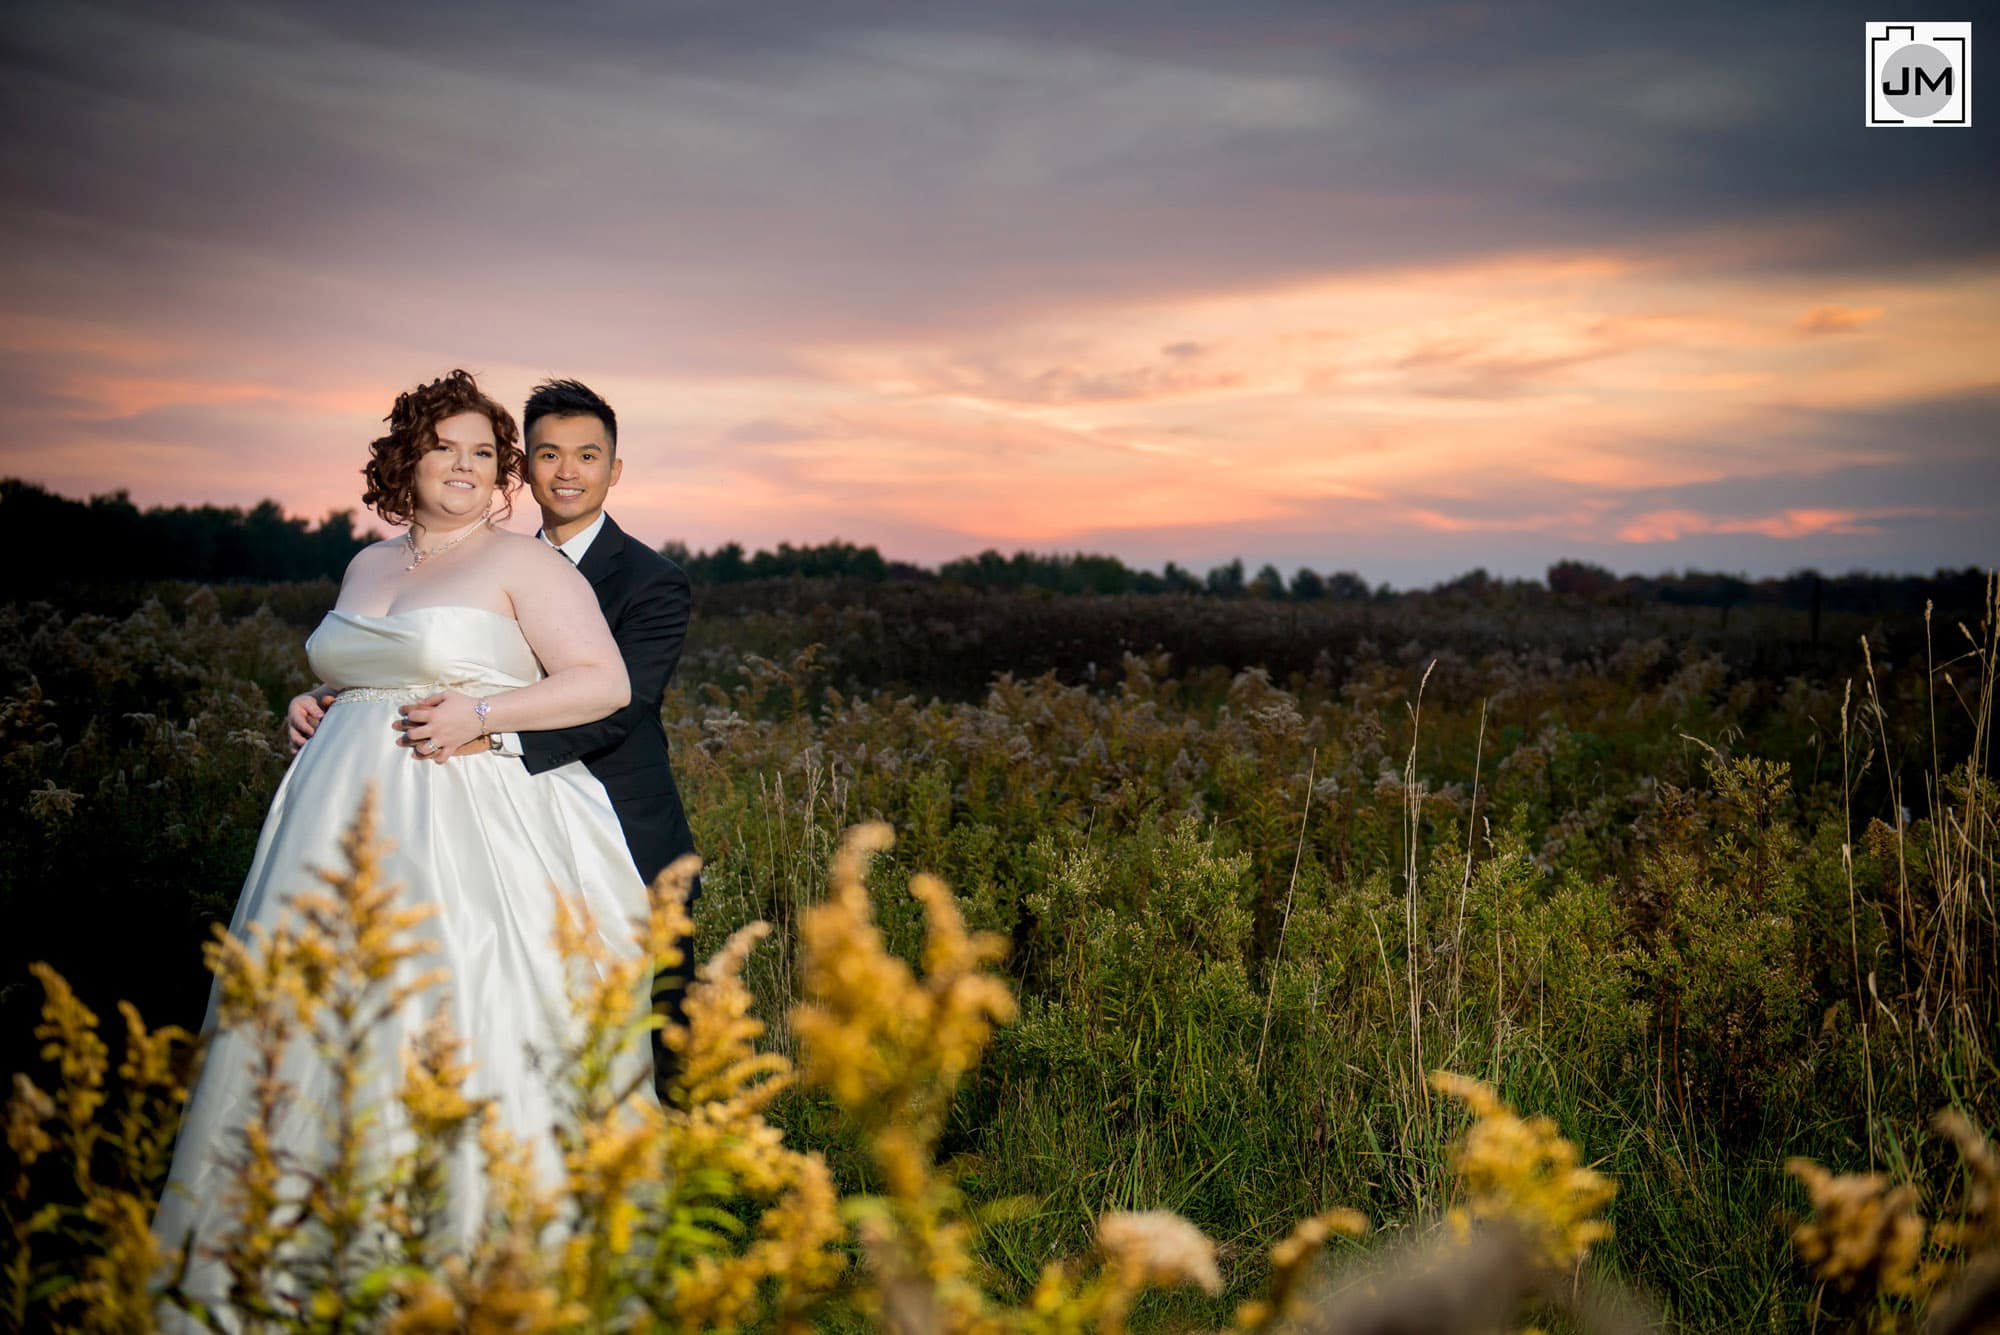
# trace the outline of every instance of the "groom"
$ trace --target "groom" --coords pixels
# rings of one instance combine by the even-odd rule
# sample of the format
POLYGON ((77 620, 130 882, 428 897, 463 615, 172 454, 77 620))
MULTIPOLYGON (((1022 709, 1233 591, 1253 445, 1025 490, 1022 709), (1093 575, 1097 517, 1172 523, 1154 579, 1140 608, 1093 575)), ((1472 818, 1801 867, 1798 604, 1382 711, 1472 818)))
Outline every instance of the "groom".
MULTIPOLYGON (((600 396, 576 380, 547 380, 532 391, 523 413, 528 482, 542 515, 541 539, 568 556, 590 583, 625 663, 631 687, 630 703, 602 720, 558 730, 495 735, 491 749, 519 757, 532 775, 579 759, 601 781, 611 800, 638 872, 649 884, 667 865, 695 848, 670 765, 668 745, 661 718, 663 692, 677 665, 691 614, 689 578, 675 563, 625 534, 603 508, 621 473, 615 412, 600 396)), ((692 939, 680 941, 682 964, 654 979, 654 1005, 672 1023, 683 1023, 683 997, 692 972, 692 939)), ((679 1063, 654 1031, 655 1074, 662 1096, 679 1063)), ((690 914, 701 885, 697 876, 688 902, 690 914)))

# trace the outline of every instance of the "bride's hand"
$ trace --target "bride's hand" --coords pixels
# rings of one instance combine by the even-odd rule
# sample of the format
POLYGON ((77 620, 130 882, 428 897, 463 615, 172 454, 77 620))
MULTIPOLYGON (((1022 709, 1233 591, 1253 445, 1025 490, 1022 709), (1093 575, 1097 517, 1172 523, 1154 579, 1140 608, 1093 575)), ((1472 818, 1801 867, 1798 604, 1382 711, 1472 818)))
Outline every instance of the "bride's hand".
POLYGON ((473 699, 457 692, 443 692, 399 709, 401 717, 395 726, 401 735, 397 744, 413 748, 421 759, 433 760, 440 764, 447 762, 457 750, 480 737, 482 723, 475 712, 473 699))

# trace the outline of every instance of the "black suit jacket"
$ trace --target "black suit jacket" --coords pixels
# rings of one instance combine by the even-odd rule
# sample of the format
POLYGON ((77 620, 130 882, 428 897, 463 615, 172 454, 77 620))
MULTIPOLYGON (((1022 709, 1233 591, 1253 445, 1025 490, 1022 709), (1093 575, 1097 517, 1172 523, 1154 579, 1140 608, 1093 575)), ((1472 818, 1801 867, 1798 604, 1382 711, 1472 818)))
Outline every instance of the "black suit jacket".
POLYGON ((624 661, 632 689, 628 705, 602 719, 566 729, 520 733, 524 765, 534 775, 580 758, 607 789, 639 873, 649 883, 672 861, 695 848, 671 769, 667 741, 661 718, 663 692, 678 662, 690 618, 691 592, 688 577, 674 562, 628 537, 606 514, 604 526, 578 565, 590 583, 624 661))

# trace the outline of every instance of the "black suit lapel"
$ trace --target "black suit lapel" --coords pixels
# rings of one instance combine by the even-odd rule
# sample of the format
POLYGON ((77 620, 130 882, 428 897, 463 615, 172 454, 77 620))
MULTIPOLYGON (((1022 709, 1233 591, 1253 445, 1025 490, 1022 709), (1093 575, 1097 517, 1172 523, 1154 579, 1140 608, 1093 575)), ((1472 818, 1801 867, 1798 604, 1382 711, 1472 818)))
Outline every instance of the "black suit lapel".
POLYGON ((579 570, 594 587, 601 584, 623 566, 623 550, 629 539, 607 513, 604 520, 604 526, 590 546, 578 566, 579 570))

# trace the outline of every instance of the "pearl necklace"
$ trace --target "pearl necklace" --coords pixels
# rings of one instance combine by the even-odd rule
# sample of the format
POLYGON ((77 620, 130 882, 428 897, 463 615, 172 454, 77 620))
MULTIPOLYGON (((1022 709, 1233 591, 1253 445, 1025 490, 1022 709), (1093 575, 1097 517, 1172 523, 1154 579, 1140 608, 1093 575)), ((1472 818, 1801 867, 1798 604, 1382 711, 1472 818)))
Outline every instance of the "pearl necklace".
POLYGON ((403 568, 406 573, 413 571, 426 561, 444 553, 487 526, 488 520, 483 517, 460 534, 432 548, 424 549, 418 546, 412 531, 406 533, 403 540, 411 555, 411 562, 403 568))

